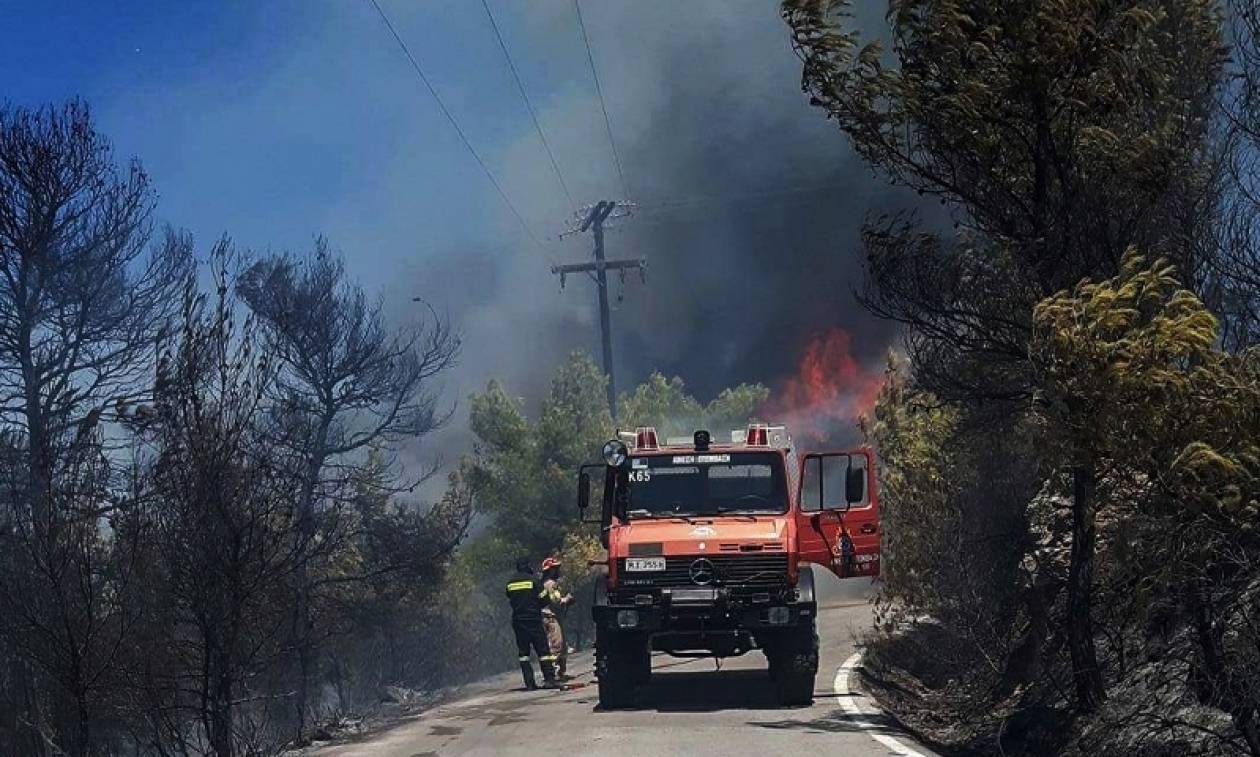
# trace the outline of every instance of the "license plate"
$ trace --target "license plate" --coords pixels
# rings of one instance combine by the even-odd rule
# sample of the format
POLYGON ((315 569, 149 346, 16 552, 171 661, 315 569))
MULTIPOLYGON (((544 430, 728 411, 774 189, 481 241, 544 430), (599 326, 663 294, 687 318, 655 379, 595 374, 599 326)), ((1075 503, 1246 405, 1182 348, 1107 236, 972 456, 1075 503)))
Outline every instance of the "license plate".
POLYGON ((627 572, 665 571, 665 559, 662 557, 649 557, 645 558, 627 558, 625 568, 627 572))

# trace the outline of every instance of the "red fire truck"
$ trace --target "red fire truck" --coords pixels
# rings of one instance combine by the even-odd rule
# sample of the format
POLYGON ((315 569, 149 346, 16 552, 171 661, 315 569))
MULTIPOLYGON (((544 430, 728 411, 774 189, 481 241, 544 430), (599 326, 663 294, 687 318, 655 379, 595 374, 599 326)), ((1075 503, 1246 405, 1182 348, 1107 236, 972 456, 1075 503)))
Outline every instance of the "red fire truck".
POLYGON ((803 704, 811 701, 818 662, 813 566, 829 569, 842 578, 879 575, 879 515, 873 452, 867 447, 830 452, 797 453, 784 427, 755 424, 733 433, 729 442, 715 442, 705 430, 661 444, 654 428, 643 428, 608 442, 603 449, 604 464, 584 466, 579 475, 578 507, 585 515, 593 502, 592 485, 602 481, 598 519, 607 553, 606 578, 597 582, 594 610, 599 701, 603 708, 633 706, 651 674, 651 651, 683 657, 733 657, 757 649, 766 656, 778 699, 785 704, 803 704))

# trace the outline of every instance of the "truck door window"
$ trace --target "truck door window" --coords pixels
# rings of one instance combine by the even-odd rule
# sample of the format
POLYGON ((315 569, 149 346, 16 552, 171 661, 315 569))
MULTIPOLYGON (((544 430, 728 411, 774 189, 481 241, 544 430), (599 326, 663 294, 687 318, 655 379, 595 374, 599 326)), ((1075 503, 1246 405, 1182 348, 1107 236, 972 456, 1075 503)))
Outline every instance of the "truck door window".
MULTIPOLYGON (((823 457, 810 457, 805 460, 803 474, 800 503, 800 509, 804 512, 815 512, 825 508, 844 507, 846 495, 845 487, 847 471, 851 467, 865 471, 866 461, 865 456, 836 454, 823 457)), ((853 507, 862 507, 869 503, 869 493, 859 502, 851 503, 853 507)))

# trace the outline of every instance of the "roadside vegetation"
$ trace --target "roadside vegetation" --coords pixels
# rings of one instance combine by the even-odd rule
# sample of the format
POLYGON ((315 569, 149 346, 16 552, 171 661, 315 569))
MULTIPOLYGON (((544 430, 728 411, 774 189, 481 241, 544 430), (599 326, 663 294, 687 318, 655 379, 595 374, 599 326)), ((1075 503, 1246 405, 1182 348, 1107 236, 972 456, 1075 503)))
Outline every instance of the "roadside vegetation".
POLYGON ((872 424, 882 463, 886 565, 867 662, 872 689, 907 723, 946 748, 985 754, 1260 754, 1260 634, 1257 623, 1260 576, 1257 320, 1260 276, 1256 193, 1260 7, 1249 0, 1105 0, 1090 3, 908 0, 889 4, 890 35, 881 43, 853 30, 844 0, 786 0, 782 10, 803 63, 803 88, 875 170, 943 206, 943 216, 896 215, 870 218, 862 233, 869 261, 865 305, 904 327, 905 349, 892 363, 872 424))

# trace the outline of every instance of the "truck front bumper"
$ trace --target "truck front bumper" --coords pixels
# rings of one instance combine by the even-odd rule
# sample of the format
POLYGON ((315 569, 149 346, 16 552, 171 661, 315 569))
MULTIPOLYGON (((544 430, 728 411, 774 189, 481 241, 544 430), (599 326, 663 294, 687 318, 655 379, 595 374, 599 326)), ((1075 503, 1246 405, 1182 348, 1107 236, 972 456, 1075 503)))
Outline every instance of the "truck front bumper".
POLYGON ((598 628, 610 631, 645 632, 746 630, 753 631, 784 629, 813 622, 817 609, 813 602, 789 601, 779 598, 758 602, 732 597, 723 589, 696 590, 690 589, 665 589, 652 598, 652 603, 621 603, 597 604, 592 608, 594 621, 598 628))

